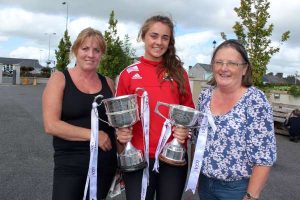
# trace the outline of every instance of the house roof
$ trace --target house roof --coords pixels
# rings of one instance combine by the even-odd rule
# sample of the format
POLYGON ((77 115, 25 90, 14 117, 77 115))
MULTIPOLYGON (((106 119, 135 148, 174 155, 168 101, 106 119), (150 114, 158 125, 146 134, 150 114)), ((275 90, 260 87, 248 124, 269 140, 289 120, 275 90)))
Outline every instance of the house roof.
POLYGON ((189 77, 204 79, 207 79, 207 74, 212 74, 212 70, 211 65, 207 64, 200 63, 196 63, 194 66, 190 66, 188 71, 189 77))
POLYGON ((287 82, 286 80, 280 77, 269 74, 267 74, 263 76, 263 81, 264 83, 273 84, 286 84, 287 82))
POLYGON ((36 59, 26 59, 16 58, 12 58, 0 57, 0 63, 4 64, 5 65, 19 65, 25 67, 34 67, 35 69, 39 69, 45 67, 41 65, 40 65, 38 60, 36 59))
POLYGON ((203 68, 205 71, 209 72, 212 72, 212 68, 210 64, 197 63, 191 68, 197 68, 195 69, 199 68, 203 68))

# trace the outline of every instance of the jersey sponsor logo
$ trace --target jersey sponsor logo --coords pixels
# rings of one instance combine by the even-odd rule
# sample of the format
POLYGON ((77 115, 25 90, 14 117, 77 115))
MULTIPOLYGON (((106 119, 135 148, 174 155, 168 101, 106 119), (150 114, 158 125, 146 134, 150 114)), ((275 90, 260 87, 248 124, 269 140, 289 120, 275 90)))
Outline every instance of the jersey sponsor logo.
POLYGON ((132 65, 134 66, 131 66, 127 68, 127 72, 130 73, 135 71, 139 71, 138 67, 136 65, 132 65))
POLYGON ((132 75, 132 79, 142 79, 142 78, 137 72, 133 77, 132 75))

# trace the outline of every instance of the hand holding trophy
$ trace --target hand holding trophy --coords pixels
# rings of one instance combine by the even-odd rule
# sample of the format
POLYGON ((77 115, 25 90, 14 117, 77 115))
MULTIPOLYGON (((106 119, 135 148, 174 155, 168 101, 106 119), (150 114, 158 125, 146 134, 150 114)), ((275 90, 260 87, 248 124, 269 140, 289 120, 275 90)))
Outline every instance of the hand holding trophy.
MULTIPOLYGON (((161 102, 157 102, 155 110, 156 113, 167 120, 170 120, 172 125, 174 125, 177 127, 188 128, 192 128, 196 125, 198 117, 202 115, 200 112, 192 108, 185 106, 173 104, 169 104, 161 102), (168 118, 164 116, 164 115, 160 113, 159 108, 161 105, 169 107, 168 118)), ((159 159, 164 162, 175 166, 182 166, 186 164, 185 155, 185 151, 186 153, 185 147, 181 145, 175 137, 171 142, 167 143, 163 148, 161 154, 159 155, 159 159)))
MULTIPOLYGON (((132 95, 127 95, 110 98, 102 100, 101 103, 104 103, 107 116, 108 116, 108 122, 104 121, 114 128, 128 128, 134 125, 138 121, 140 120, 138 109, 137 94, 130 94, 132 95)), ((145 168, 147 164, 144 158, 142 151, 135 148, 130 141, 126 143, 123 152, 118 155, 119 166, 121 171, 125 171, 127 172, 134 171, 145 168)), ((143 88, 137 88, 136 92, 139 90, 143 90, 143 88)), ((102 119, 99 120, 103 121, 102 119)))

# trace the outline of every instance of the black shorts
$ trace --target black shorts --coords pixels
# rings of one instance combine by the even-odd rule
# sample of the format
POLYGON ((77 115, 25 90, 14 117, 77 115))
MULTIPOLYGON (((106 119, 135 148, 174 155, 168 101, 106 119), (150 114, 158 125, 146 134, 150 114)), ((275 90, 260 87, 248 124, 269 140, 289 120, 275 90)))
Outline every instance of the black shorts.
MULTIPOLYGON (((186 180, 187 177, 188 165, 177 167, 179 166, 172 166, 166 163, 160 162, 159 173, 152 171, 154 163, 154 160, 150 160, 149 167, 149 185, 147 188, 146 200, 153 200, 155 196, 157 200, 181 200, 186 180)), ((124 183, 125 181, 125 187, 126 199, 131 200, 140 200, 141 196, 141 190, 143 170, 133 172, 123 173, 124 183)))

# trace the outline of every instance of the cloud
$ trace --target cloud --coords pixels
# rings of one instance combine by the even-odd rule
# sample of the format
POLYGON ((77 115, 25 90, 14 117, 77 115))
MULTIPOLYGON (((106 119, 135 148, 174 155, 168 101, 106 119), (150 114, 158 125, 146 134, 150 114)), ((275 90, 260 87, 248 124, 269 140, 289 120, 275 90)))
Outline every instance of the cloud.
POLYGON ((6 36, 1 36, 0 34, 0 42, 3 42, 8 40, 8 37, 6 36))
POLYGON ((299 68, 300 58, 300 47, 288 47, 287 45, 283 45, 285 46, 282 46, 279 53, 275 54, 272 58, 270 63, 268 66, 268 71, 271 71, 275 73, 283 72, 285 76, 289 75, 293 74, 292 75, 296 73, 296 71, 300 72, 299 68))
POLYGON ((80 17, 82 18, 75 19, 70 22, 68 26, 68 31, 71 38, 71 41, 74 41, 79 33, 84 29, 88 27, 91 27, 100 30, 104 35, 104 31, 107 29, 108 25, 106 21, 90 17, 80 17))
POLYGON ((279 0, 280 1, 272 1, 270 5, 270 13, 272 13, 270 18, 269 21, 270 22, 274 24, 274 35, 273 39, 280 40, 281 36, 281 34, 287 31, 291 31, 291 37, 288 41, 289 46, 299 46, 300 44, 300 40, 298 36, 300 35, 300 27, 298 23, 300 19, 300 15, 296 13, 298 13, 299 12, 300 2, 295 0, 289 1, 279 0))
POLYGON ((34 13, 18 8, 9 8, 1 10, 0 15, 0 27, 1 33, 6 35, 8 37, 18 37, 30 39, 40 41, 44 37, 44 33, 51 32, 57 32, 61 33, 64 29, 63 17, 52 15, 48 15, 40 13, 34 13))
POLYGON ((15 58, 19 58, 19 55, 23 55, 25 57, 29 59, 39 59, 40 50, 39 48, 31 47, 20 47, 15 50, 11 52, 9 56, 15 58))
MULTIPOLYGON (((215 1, 207 0, 190 0, 186 1, 178 0, 174 0, 169 3, 158 0, 121 0, 112 0, 108 1, 104 0, 87 0, 83 1, 79 0, 68 1, 68 30, 73 42, 81 30, 89 26, 99 29, 103 32, 107 30, 109 17, 112 10, 115 10, 115 17, 118 21, 117 27, 118 33, 121 39, 128 33, 132 47, 136 49, 137 56, 143 55, 143 43, 136 40, 139 29, 145 19, 154 14, 158 14, 171 15, 176 25, 176 43, 177 53, 185 64, 185 66, 194 65, 198 62, 205 63, 209 63, 212 51, 212 41, 221 42, 220 32, 224 32, 231 37, 235 37, 232 28, 235 21, 239 20, 233 8, 239 6, 240 1, 232 0, 215 1)), ((66 5, 62 5, 62 1, 18 0, 12 0, 8 1, 0 0, 0 52, 1 56, 17 56, 25 58, 33 58, 44 60, 48 58, 49 44, 49 36, 44 33, 57 33, 51 38, 50 55, 54 58, 54 50, 62 37, 65 30, 67 9, 66 5)), ((281 46, 280 52, 274 55, 269 66, 269 70, 276 72, 293 73, 299 67, 300 47, 300 31, 298 9, 300 6, 300 2, 295 0, 289 1, 277 0, 275 1, 270 1, 270 16, 269 23, 274 23, 274 29, 272 37, 274 44, 277 44, 281 37, 282 33, 288 30, 291 30, 291 38, 281 46)))
POLYGON ((184 61, 184 65, 187 69, 188 66, 193 66, 197 63, 209 63, 210 61, 211 54, 213 49, 212 42, 215 35, 213 32, 209 31, 205 31, 200 33, 195 33, 185 34, 181 36, 176 37, 176 43, 177 52, 180 58, 184 61))

